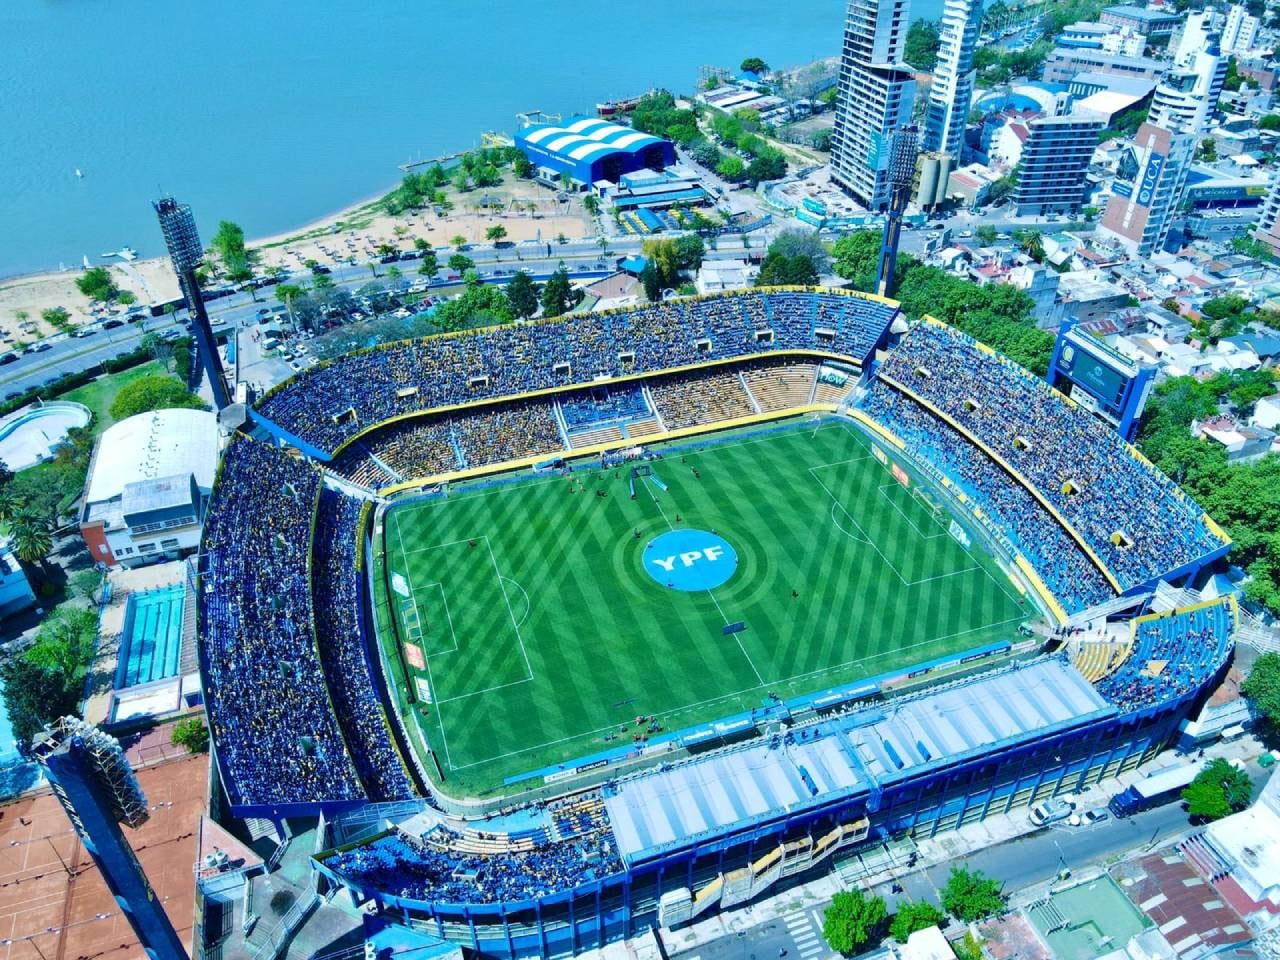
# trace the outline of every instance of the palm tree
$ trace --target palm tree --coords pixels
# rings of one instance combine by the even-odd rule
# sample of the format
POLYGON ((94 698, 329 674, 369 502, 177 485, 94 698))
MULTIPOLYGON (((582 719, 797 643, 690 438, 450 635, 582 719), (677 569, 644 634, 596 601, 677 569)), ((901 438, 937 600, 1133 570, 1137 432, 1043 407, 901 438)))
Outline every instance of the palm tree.
POLYGON ((48 569, 47 558, 53 547, 53 542, 48 519, 33 513, 20 513, 10 519, 10 531, 15 554, 24 562, 30 564, 38 564, 47 575, 48 569))
POLYGON ((10 487, 6 485, 0 488, 0 522, 8 522, 13 520, 23 507, 22 501, 10 487))

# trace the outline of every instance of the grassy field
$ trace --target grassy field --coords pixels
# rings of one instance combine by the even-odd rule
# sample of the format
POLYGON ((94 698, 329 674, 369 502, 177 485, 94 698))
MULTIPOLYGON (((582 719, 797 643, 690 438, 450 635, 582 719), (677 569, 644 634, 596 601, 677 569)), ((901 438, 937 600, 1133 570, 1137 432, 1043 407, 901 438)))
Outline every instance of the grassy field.
POLYGON ((95 433, 100 433, 115 422, 109 414, 109 408, 122 387, 144 376, 167 373, 164 367, 157 361, 152 360, 119 373, 103 375, 94 381, 58 397, 58 399, 82 403, 92 411, 95 417, 93 427, 95 433))
POLYGON ((586 470, 496 487, 455 489, 448 498, 406 503, 387 512, 383 528, 384 556, 375 560, 388 592, 380 600, 383 642, 403 706, 436 754, 451 792, 494 793, 507 777, 630 742, 637 715, 653 715, 665 729, 679 729, 783 698, 850 682, 1013 635, 1017 624, 1035 612, 978 545, 965 549, 948 531, 950 516, 940 515, 873 457, 869 441, 849 423, 811 421, 789 430, 671 451, 630 489, 630 470, 586 470), (674 531, 714 531, 736 555, 736 567, 722 586, 686 591, 668 585, 733 558, 696 556, 686 565, 656 539, 674 531), (747 629, 726 636, 724 626, 740 620, 747 629))

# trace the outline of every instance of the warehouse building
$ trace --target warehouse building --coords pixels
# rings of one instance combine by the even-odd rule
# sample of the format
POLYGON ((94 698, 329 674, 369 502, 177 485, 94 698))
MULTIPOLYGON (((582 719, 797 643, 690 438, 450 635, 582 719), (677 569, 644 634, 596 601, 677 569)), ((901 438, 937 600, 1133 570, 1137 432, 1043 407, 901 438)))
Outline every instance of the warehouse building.
POLYGON ((623 175, 641 170, 661 170, 675 162, 674 147, 669 141, 604 120, 582 117, 560 124, 533 124, 515 133, 515 144, 535 167, 535 176, 547 182, 559 181, 566 174, 576 190, 584 190, 599 181, 618 182, 623 175))

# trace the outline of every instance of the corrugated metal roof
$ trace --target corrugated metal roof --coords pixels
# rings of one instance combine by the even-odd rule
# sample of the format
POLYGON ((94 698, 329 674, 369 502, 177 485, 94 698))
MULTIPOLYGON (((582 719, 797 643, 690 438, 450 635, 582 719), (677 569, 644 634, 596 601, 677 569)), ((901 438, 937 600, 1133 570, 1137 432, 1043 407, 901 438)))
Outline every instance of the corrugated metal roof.
POLYGON ((982 676, 971 681, 853 713, 758 744, 696 760, 621 784, 605 801, 620 852, 630 862, 792 810, 871 790, 874 781, 887 783, 977 751, 990 752, 997 744, 1037 738, 1050 728, 1113 711, 1077 671, 1060 659, 1048 659, 982 676))

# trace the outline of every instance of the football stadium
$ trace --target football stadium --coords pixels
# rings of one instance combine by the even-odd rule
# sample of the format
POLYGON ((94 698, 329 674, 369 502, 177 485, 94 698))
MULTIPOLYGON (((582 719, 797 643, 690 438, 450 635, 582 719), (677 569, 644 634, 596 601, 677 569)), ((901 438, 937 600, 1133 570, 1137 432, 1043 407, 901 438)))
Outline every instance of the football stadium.
POLYGON ((874 843, 932 835, 1112 777, 1158 753, 1224 672, 1238 614, 1231 599, 1179 604, 1180 588, 1227 554, 1229 540, 1195 503, 1100 420, 990 348, 928 318, 909 325, 890 299, 836 289, 764 288, 403 341, 353 353, 293 377, 257 402, 222 459, 206 522, 198 572, 200 659, 218 774, 233 814, 274 819, 323 813, 332 845, 311 861, 326 883, 391 918, 491 956, 560 956, 746 902, 874 843), (1109 622, 1105 640, 1079 626, 1109 622))

